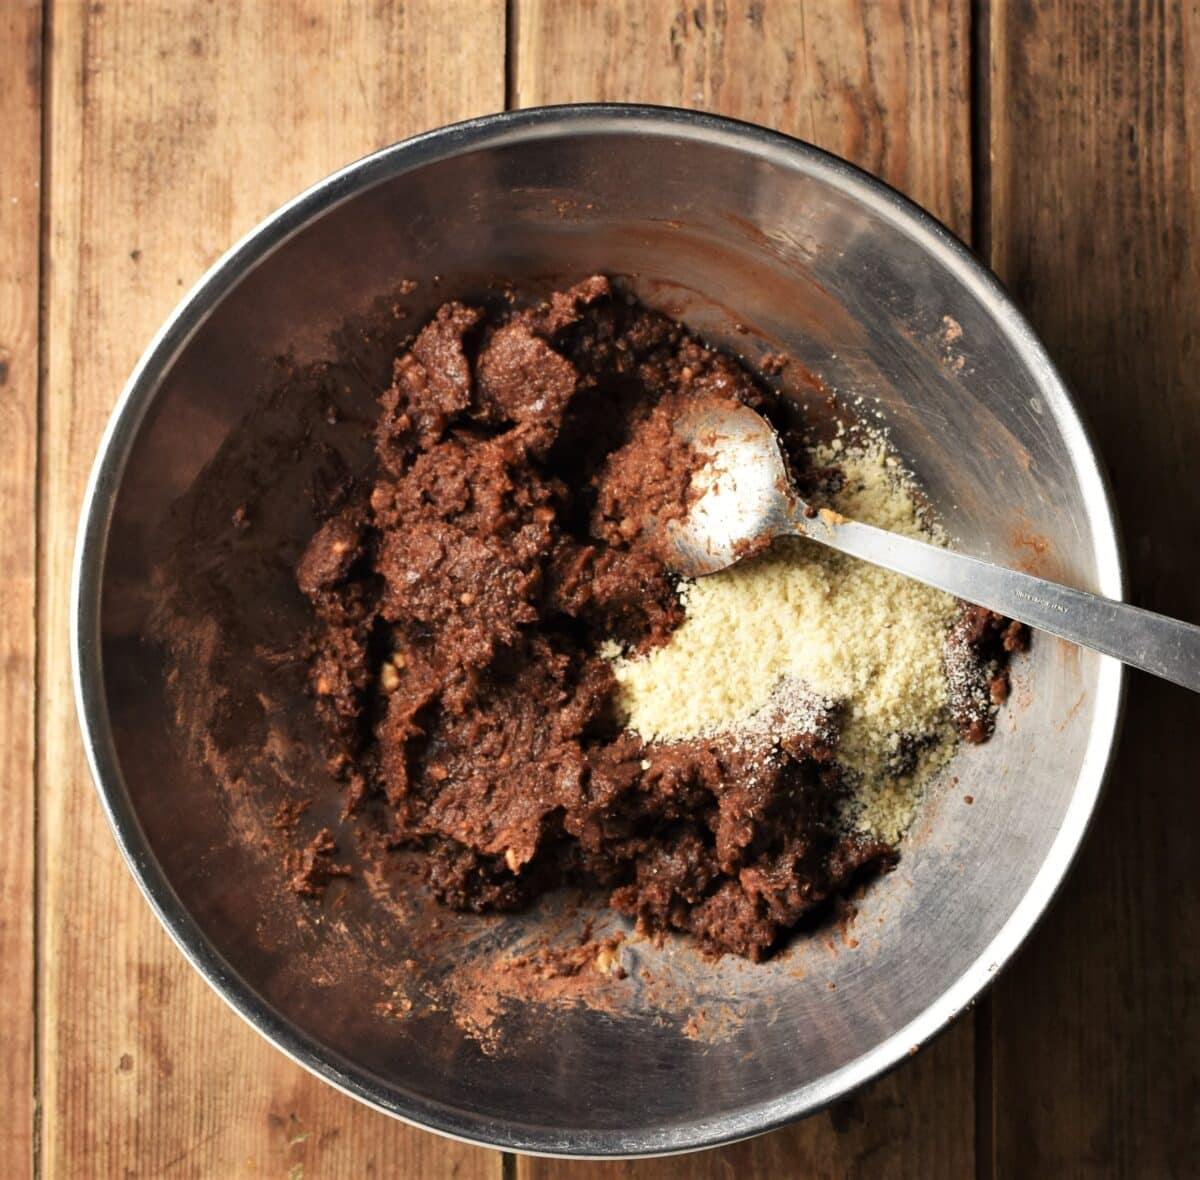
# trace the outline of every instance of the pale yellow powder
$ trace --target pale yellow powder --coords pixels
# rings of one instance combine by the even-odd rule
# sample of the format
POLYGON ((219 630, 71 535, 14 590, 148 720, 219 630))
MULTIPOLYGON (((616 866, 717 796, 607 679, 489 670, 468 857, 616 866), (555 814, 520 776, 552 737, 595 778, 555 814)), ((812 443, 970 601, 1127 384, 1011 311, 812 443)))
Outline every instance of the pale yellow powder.
MULTIPOLYGON (((956 607, 950 596, 811 542, 795 539, 778 542, 769 553, 683 587, 686 617, 666 645, 637 660, 613 655, 613 666, 629 726, 648 740, 668 741, 733 730, 746 723, 782 683, 798 681, 818 696, 841 705, 843 721, 838 760, 859 777, 855 822, 886 839, 896 840, 910 821, 924 781, 952 753, 955 737, 947 716, 946 682, 942 664, 943 641, 956 607), (901 733, 926 740, 913 771, 899 780, 887 770, 895 761, 901 733)), ((845 473, 845 487, 831 498, 831 506, 845 516, 912 536, 937 537, 925 524, 910 482, 881 442, 816 455, 818 462, 836 461, 845 473)))

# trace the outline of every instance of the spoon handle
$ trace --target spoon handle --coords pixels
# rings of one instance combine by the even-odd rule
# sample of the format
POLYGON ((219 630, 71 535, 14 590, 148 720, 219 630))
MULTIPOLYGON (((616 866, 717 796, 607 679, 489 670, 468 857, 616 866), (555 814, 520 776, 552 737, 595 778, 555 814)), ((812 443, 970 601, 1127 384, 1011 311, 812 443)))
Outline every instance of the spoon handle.
POLYGON ((913 578, 961 598, 1101 653, 1200 693, 1200 627, 1123 603, 990 563, 854 521, 838 521, 823 513, 819 519, 796 521, 798 533, 856 557, 913 578))

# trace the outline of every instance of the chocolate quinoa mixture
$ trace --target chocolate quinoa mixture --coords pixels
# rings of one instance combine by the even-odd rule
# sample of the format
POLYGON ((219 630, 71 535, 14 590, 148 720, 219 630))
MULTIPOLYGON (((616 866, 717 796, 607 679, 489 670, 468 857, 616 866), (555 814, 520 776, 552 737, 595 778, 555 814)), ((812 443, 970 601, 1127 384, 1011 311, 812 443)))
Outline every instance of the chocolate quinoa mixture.
MULTIPOLYGON (((346 811, 384 824, 387 845, 422 852, 432 893, 458 910, 513 909, 560 883, 595 887, 648 932, 685 931, 707 951, 762 959, 808 912, 896 860, 892 845, 845 831, 838 819, 845 786, 837 760, 837 717, 817 710, 806 727, 649 745, 622 727, 607 650, 643 651, 665 642, 684 617, 677 582, 656 553, 649 523, 686 512, 692 461, 670 426, 682 403, 701 396, 739 399, 776 422, 801 489, 811 494, 839 480, 837 468, 809 469, 801 441, 771 391, 729 356, 704 346, 677 323, 622 296, 598 275, 521 311, 446 303, 395 361, 393 385, 382 394, 375 436, 376 467, 368 481, 350 481, 299 561, 296 579, 314 609, 309 682, 329 735, 331 766, 344 785, 346 811)), ((962 738, 975 743, 988 737, 992 709, 1007 693, 1006 656, 1025 642, 1019 625, 966 606, 947 640, 951 705, 962 738)), ((313 848, 296 887, 310 889, 334 850, 313 848)))

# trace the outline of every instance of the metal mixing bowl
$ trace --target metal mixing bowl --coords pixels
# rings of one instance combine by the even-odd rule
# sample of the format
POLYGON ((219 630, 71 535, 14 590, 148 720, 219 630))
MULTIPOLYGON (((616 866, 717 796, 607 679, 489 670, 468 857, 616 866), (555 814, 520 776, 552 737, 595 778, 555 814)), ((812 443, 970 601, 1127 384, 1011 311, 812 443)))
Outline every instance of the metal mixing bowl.
MULTIPOLYGON (((483 1052, 446 1012, 387 1022, 375 1011, 381 980, 345 950, 405 944, 404 915, 367 888, 346 889, 337 922, 279 893, 269 866, 233 839, 229 806, 175 730, 164 702, 163 652, 146 638, 153 537, 167 511, 244 418, 271 358, 288 350, 300 361, 329 352, 329 332, 404 277, 422 280, 409 299, 412 325, 445 298, 482 288, 490 276, 624 274, 645 299, 748 358, 781 347, 824 385, 886 422, 960 548, 1121 598, 1124 579, 1110 500, 1086 431, 1053 365, 1000 286, 945 229, 900 196, 842 161, 779 134, 700 114, 665 109, 594 106, 535 110, 480 119, 389 147, 316 185, 259 226, 211 269, 168 320, 134 371, 105 435, 87 495, 76 564, 73 646, 79 710, 92 767, 111 825, 139 884, 170 934, 215 989, 262 1034, 318 1075, 377 1108, 447 1134, 518 1150, 578 1155, 649 1154, 710 1146, 761 1132, 811 1112, 901 1061, 966 1008, 1027 935, 1063 877, 1091 817, 1113 746, 1123 685, 1119 664, 1042 636, 1016 667, 1015 690, 992 743, 962 751, 909 834, 900 870, 875 883, 860 904, 853 948, 805 938, 767 965, 700 961, 685 947, 632 944, 635 963, 693 989, 696 1007, 726 1005, 733 1018, 716 1038, 683 1036, 683 1013, 663 1015, 639 992, 617 1009, 529 1007, 504 1016, 512 1034, 502 1052, 483 1052)), ((479 928, 498 946, 535 918, 514 915, 479 928)), ((295 597, 288 564, 304 538, 283 538, 277 592, 295 597)), ((273 709, 308 712, 300 689, 273 709)))

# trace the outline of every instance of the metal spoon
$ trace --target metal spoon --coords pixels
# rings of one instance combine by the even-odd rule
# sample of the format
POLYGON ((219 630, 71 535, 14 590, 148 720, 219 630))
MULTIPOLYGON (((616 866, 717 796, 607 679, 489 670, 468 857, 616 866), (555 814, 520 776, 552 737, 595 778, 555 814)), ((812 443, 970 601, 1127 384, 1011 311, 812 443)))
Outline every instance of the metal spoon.
POLYGON ((686 576, 710 575, 765 547, 775 536, 802 536, 904 575, 1196 691, 1200 691, 1200 627, 847 519, 826 509, 815 510, 792 489, 774 430, 758 413, 736 402, 705 399, 678 419, 674 429, 703 459, 692 480, 697 493, 685 518, 666 521, 663 539, 671 568, 686 576))

